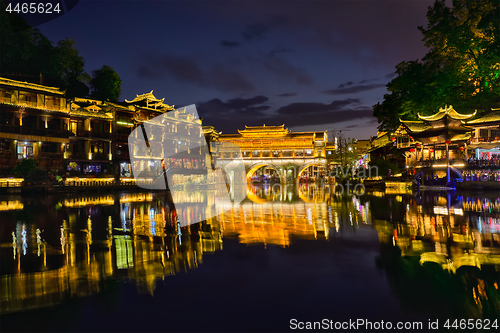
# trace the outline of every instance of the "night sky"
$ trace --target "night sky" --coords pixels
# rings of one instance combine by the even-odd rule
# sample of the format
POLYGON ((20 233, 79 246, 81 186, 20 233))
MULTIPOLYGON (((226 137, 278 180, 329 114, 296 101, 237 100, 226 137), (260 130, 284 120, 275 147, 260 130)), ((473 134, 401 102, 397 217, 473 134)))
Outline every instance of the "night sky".
POLYGON ((235 133, 246 125, 284 125, 293 131, 324 130, 341 130, 348 137, 366 139, 376 134, 377 121, 372 116, 372 106, 383 99, 386 84, 394 77, 395 65, 402 61, 421 59, 427 51, 417 27, 427 25, 426 12, 434 0, 392 1, 381 0, 365 1, 335 1, 328 1, 110 1, 82 1, 68 13, 37 28, 54 42, 70 37, 85 60, 87 73, 106 65, 113 67, 123 80, 120 100, 129 99, 152 90, 156 98, 165 98, 165 103, 178 107, 195 104, 206 125, 211 125, 225 133, 235 133))

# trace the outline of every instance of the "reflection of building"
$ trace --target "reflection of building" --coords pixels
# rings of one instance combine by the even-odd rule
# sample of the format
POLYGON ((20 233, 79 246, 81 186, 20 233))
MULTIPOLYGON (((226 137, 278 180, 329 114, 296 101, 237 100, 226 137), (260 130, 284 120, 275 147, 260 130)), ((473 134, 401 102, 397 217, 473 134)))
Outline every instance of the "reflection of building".
POLYGON ((262 204, 256 204, 246 201, 238 206, 224 212, 217 217, 221 224, 224 231, 224 236, 237 235, 240 242, 246 244, 259 243, 286 246, 290 245, 292 236, 307 239, 315 239, 319 237, 324 237, 328 240, 329 228, 336 226, 328 221, 326 204, 317 204, 297 203, 293 204, 277 202, 273 202, 262 204))
POLYGON ((392 225, 379 220, 376 225, 381 241, 388 243, 392 243, 400 248, 403 256, 420 256, 420 263, 433 262, 440 264, 444 269, 454 271, 463 266, 471 266, 481 268, 481 265, 495 265, 500 268, 500 200, 465 198, 460 202, 452 206, 449 202, 451 198, 437 197, 434 206, 430 207, 415 204, 412 199, 407 206, 406 223, 398 224, 395 229, 392 225))
MULTIPOLYGON (((239 134, 222 134, 218 137, 220 142, 230 142, 240 147, 247 174, 247 178, 251 180, 254 175, 261 178, 257 179, 261 181, 274 175, 282 182, 289 180, 293 181, 302 175, 315 178, 325 176, 327 132, 301 132, 293 133, 282 126, 262 126, 250 127, 246 126, 244 130, 238 130, 239 134)), ((230 150, 224 151, 223 145, 219 153, 219 160, 229 160, 235 157, 230 150)))
POLYGON ((250 244, 273 244, 285 247, 290 245, 293 238, 308 239, 329 239, 331 233, 339 232, 342 222, 353 226, 366 225, 370 224, 369 207, 368 203, 362 205, 355 196, 351 196, 347 202, 337 199, 329 186, 325 189, 314 184, 302 184, 297 190, 299 199, 292 194, 294 189, 291 185, 282 188, 276 184, 275 186, 261 185, 248 187, 248 199, 237 205, 219 205, 220 212, 217 217, 225 236, 237 236, 241 243, 250 244))
MULTIPOLYGON (((222 237, 217 225, 210 221, 179 229, 171 219, 175 217, 170 210, 150 194, 138 193, 119 196, 102 196, 69 198, 60 204, 68 209, 68 214, 60 230, 56 229, 56 235, 50 235, 37 229, 34 224, 17 223, 12 233, 11 244, 1 244, 4 250, 10 245, 9 252, 17 270, 1 277, 2 300, 0 314, 49 306, 60 303, 70 297, 82 297, 98 293, 104 280, 113 277, 124 277, 135 281, 139 292, 153 294, 158 279, 197 267, 202 262, 204 254, 222 249, 222 237), (106 208, 107 204, 119 209, 119 219, 115 221, 112 215, 98 214, 100 221, 94 221, 91 215, 79 214, 90 209, 105 209, 112 212, 113 207, 106 208), (40 271, 26 271, 24 266, 34 262, 40 271), (59 239, 59 243, 50 243, 44 238, 59 239), (62 265, 52 266, 54 262, 59 262, 59 258, 63 258, 62 265), (85 229, 80 230, 80 225, 85 225, 85 229), (80 208, 77 212, 73 208, 80 208)), ((8 203, 4 208, 10 210, 18 209, 21 203, 8 203)))

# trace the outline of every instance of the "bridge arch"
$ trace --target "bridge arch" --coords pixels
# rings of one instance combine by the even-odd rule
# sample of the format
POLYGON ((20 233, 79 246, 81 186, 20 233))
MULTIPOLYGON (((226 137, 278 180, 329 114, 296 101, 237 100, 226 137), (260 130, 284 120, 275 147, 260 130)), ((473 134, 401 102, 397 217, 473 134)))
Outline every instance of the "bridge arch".
POLYGON ((328 173, 327 166, 325 163, 321 163, 316 161, 312 161, 301 166, 297 174, 297 180, 298 182, 300 178, 304 172, 308 169, 312 167, 319 167, 323 170, 322 171, 318 170, 315 172, 321 173, 321 171, 324 176, 327 176, 327 171, 328 173))
POLYGON ((256 171, 262 168, 266 168, 273 169, 279 177, 280 178, 280 182, 284 182, 283 176, 278 167, 270 163, 260 162, 251 166, 247 172, 246 176, 247 180, 247 182, 251 182, 252 177, 256 171))

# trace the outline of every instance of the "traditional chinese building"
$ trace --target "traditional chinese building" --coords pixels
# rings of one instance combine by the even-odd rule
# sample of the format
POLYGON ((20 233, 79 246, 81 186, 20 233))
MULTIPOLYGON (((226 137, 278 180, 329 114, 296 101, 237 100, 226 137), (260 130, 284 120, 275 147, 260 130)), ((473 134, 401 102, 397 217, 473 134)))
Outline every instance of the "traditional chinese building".
POLYGON ((27 158, 36 160, 39 166, 51 170, 63 171, 64 165, 63 156, 64 146, 69 143, 69 129, 70 113, 65 96, 65 92, 57 88, 30 83, 0 78, 0 174, 7 174, 17 165, 18 161, 27 158))
POLYGON ((475 152, 474 156, 478 159, 496 160, 500 159, 500 108, 498 109, 493 109, 482 117, 468 121, 466 125, 473 129, 473 136, 469 145, 469 148, 475 152))
POLYGON ((197 183, 202 181, 204 172, 206 175, 205 165, 206 151, 202 148, 206 146, 200 119, 192 113, 187 111, 188 107, 178 109, 163 103, 164 99, 158 99, 151 93, 139 95, 132 101, 126 101, 129 107, 135 111, 133 120, 135 128, 148 124, 148 149, 141 149, 143 137, 137 135, 138 131, 134 131, 135 137, 128 137, 129 151, 133 152, 131 157, 133 172, 146 176, 156 177, 166 170, 171 173, 176 184, 184 183, 189 180, 197 183))
MULTIPOLYGON (((315 179, 325 176, 327 136, 327 132, 299 132, 293 133, 283 126, 268 126, 264 125, 252 127, 246 126, 244 130, 238 130, 238 134, 222 134, 218 137, 220 142, 230 142, 240 147, 242 156, 247 172, 247 179, 252 180, 255 175, 260 178, 275 175, 282 182, 287 180, 294 181, 302 175, 315 179)), ((225 151, 222 144, 219 153, 219 158, 223 160, 231 160, 236 152, 229 150, 225 151)))
POLYGON ((114 110, 105 102, 84 98, 76 98, 70 102, 70 143, 65 146, 64 154, 64 158, 66 162, 66 172, 68 176, 93 175, 113 175, 113 154, 112 145, 114 133, 113 129, 114 115, 114 110))
POLYGON ((36 84, 0 78, 0 174, 5 175, 11 174, 14 167, 23 159, 35 159, 38 168, 56 172, 60 175, 71 177, 71 181, 84 181, 88 178, 105 178, 109 180, 119 179, 123 182, 133 182, 129 151, 134 151, 135 147, 130 147, 130 135, 135 128, 160 116, 163 122, 156 129, 157 140, 151 140, 152 144, 148 156, 134 156, 137 169, 142 172, 155 174, 161 166, 162 160, 166 168, 171 168, 172 172, 189 170, 190 173, 199 174, 205 163, 206 156, 201 154, 201 149, 184 149, 189 146, 201 147, 205 145, 201 121, 183 109, 175 110, 173 106, 165 104, 163 99, 157 99, 152 92, 137 96, 132 101, 118 102, 101 101, 89 98, 65 99, 65 92, 57 88, 36 84), (171 141, 164 144, 175 151, 173 156, 163 159, 163 137, 171 141))
POLYGON ((476 112, 469 114, 461 114, 454 110, 452 106, 440 108, 439 112, 430 116, 424 116, 418 115, 420 120, 416 121, 410 121, 400 120, 403 128, 399 128, 400 140, 406 142, 414 141, 414 145, 409 150, 411 154, 406 164, 412 164, 417 167, 432 166, 432 177, 434 177, 434 173, 440 169, 446 170, 448 182, 450 181, 450 167, 464 167, 463 160, 468 158, 467 151, 467 144, 471 137, 473 130, 464 123, 475 116, 476 112), (426 159, 429 163, 425 164, 426 159))

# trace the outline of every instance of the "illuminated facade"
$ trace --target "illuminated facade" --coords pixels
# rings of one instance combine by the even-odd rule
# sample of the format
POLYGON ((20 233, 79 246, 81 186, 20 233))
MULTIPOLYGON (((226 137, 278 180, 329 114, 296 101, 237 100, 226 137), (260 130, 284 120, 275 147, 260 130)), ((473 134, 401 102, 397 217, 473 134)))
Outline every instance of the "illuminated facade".
MULTIPOLYGON (((301 132, 293 133, 282 126, 268 126, 264 125, 253 127, 245 126, 245 130, 238 130, 239 134, 222 134, 218 137, 220 142, 230 142, 240 147, 247 174, 247 180, 262 181, 275 177, 277 182, 294 182, 302 176, 318 179, 325 177, 327 137, 327 132, 301 132)), ((229 150, 225 151, 222 145, 218 155, 221 161, 226 160, 230 161, 234 153, 229 150)))
POLYGON ((62 170, 64 165, 63 146, 69 143, 69 131, 70 111, 64 96, 65 92, 60 89, 41 85, 0 78, 0 173, 8 173, 21 160, 25 158, 35 159, 39 166, 49 169, 55 169, 62 170))
POLYGON ((411 148, 416 152, 415 159, 421 162, 425 160, 441 161, 445 160, 467 158, 467 143, 471 137, 471 128, 464 125, 465 121, 469 120, 475 116, 476 112, 469 114, 461 114, 454 110, 452 106, 441 108, 438 113, 430 116, 418 116, 422 120, 416 121, 407 121, 401 120, 401 124, 406 130, 406 135, 402 135, 400 140, 409 137, 415 140, 415 148, 411 148))
MULTIPOLYGON (((133 100, 113 103, 86 98, 76 98, 69 100, 64 97, 65 92, 52 87, 0 78, 0 174, 9 174, 21 159, 36 159, 38 167, 59 173, 73 179, 68 184, 73 184, 76 179, 80 183, 89 177, 121 179, 121 182, 134 182, 130 161, 129 148, 135 153, 134 147, 129 147, 129 136, 136 127, 163 114, 168 122, 159 126, 155 134, 162 136, 168 133, 168 137, 176 142, 166 142, 179 150, 179 154, 163 160, 166 168, 171 168, 172 172, 188 170, 194 174, 200 173, 206 162, 199 150, 194 149, 181 153, 183 145, 187 145, 186 140, 195 140, 198 145, 203 146, 205 140, 199 119, 193 119, 193 116, 164 103, 164 99, 157 99, 152 92, 137 96, 133 100)), ((146 173, 156 174, 161 165, 161 158, 151 162, 151 156, 134 156, 137 170, 146 173)), ((160 147, 151 147, 153 154, 162 149, 160 141, 160 147)))
POLYGON ((473 136, 469 145, 469 149, 474 150, 476 158, 483 159, 495 159, 498 161, 500 158, 500 109, 492 109, 491 111, 480 118, 468 121, 466 125, 473 129, 473 136))
POLYGON ((139 131, 135 131, 135 138, 128 137, 129 151, 132 151, 133 163, 132 169, 146 177, 154 177, 162 174, 163 170, 168 170, 176 183, 183 183, 190 179, 200 180, 204 171, 206 157, 201 148, 206 145, 200 119, 195 119, 193 115, 187 112, 185 107, 174 111, 174 107, 164 104, 162 99, 158 99, 151 93, 139 95, 131 101, 125 101, 130 109, 134 109, 133 121, 124 119, 116 122, 119 126, 127 126, 127 132, 133 130, 132 124, 136 128, 146 122, 151 126, 149 142, 150 146, 147 150, 141 150, 142 138, 136 136, 139 131), (161 120, 154 119, 162 114, 161 120))

